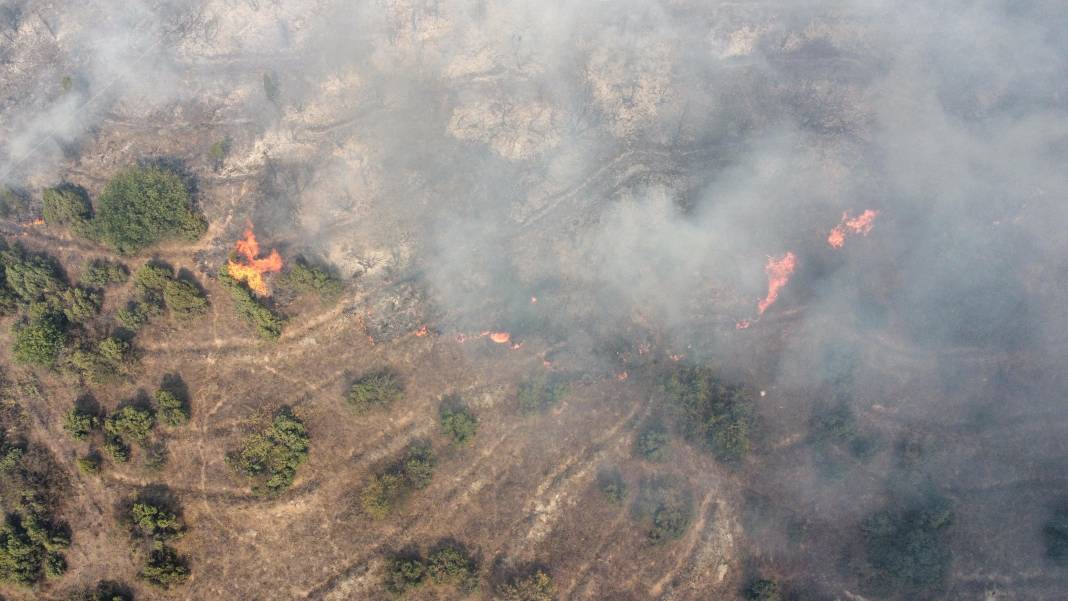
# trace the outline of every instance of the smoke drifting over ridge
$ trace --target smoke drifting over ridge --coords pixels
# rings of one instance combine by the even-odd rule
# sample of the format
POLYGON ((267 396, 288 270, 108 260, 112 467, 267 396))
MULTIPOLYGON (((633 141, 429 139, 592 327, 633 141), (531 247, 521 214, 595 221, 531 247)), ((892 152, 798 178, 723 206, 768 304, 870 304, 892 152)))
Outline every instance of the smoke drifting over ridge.
MULTIPOLYGON (((663 351, 717 362, 768 389, 817 391, 845 371, 856 374, 857 406, 878 406, 898 419, 955 422, 981 405, 1007 421, 1037 414, 1055 416, 1039 429, 1044 436, 1063 428, 1065 383, 1056 365, 1068 346, 1068 320, 1062 307, 1068 248, 1062 229, 1068 207, 1068 16, 1058 2, 944 2, 936 8, 895 2, 754 3, 652 2, 259 2, 90 2, 81 7, 12 0, 0 14, 4 91, 0 114, 0 178, 28 188, 120 167, 113 129, 140 130, 138 148, 159 155, 193 158, 214 138, 198 133, 198 148, 184 148, 165 131, 203 120, 233 139, 233 151, 217 179, 250 184, 232 205, 203 201, 214 223, 256 221, 260 235, 311 247, 351 276, 407 278, 425 287, 433 318, 447 331, 508 330, 516 336, 572 346, 610 368, 605 341, 641 330, 662 335, 663 351), (798 267, 775 305, 744 331, 735 328, 768 292, 765 263, 794 252, 798 267), (868 209, 880 212, 871 232, 834 250, 826 238, 847 210, 855 216, 868 209), (989 357, 1019 352, 1019 369, 991 374, 989 357), (912 378, 932 387, 929 400, 901 393, 912 378), (95 148, 103 159, 78 158, 95 148)), ((1049 441, 1027 453, 947 458, 935 471, 1011 471, 1032 464, 1040 475, 1065 467, 1066 450, 1049 441)), ((794 494, 833 506, 818 485, 799 478, 794 494)))

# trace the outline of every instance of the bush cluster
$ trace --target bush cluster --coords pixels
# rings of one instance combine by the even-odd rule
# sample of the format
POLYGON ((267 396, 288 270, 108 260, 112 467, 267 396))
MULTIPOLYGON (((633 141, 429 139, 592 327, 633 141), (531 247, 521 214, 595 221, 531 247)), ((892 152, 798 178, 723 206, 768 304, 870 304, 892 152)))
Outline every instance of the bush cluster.
POLYGON ((953 514, 949 502, 936 496, 919 501, 915 501, 898 508, 873 513, 864 520, 861 527, 867 563, 866 586, 875 593, 884 594, 891 591, 899 593, 917 593, 940 586, 949 571, 952 555, 946 540, 946 533, 953 520, 953 514))
POLYGON ((443 400, 439 412, 440 422, 443 432, 450 437, 453 442, 458 445, 464 445, 473 440, 478 430, 478 419, 462 402, 458 397, 450 397, 443 400))
POLYGON ((751 450, 750 431, 752 419, 751 403, 739 386, 724 383, 715 376, 711 369, 704 367, 684 366, 676 369, 665 379, 663 386, 667 397, 676 411, 680 428, 686 438, 704 445, 722 462, 735 462, 740 460, 751 450))
POLYGON ((668 431, 658 423, 652 423, 644 428, 639 434, 635 441, 634 451, 636 455, 646 460, 654 462, 661 462, 667 459, 670 451, 670 439, 668 431))
POLYGON ((389 515, 412 491, 424 488, 430 484, 435 466, 435 458, 431 446, 422 442, 410 445, 403 457, 385 470, 373 476, 361 492, 360 501, 364 512, 374 519, 380 519, 389 515))
POLYGON ((517 398, 520 411, 525 414, 531 414, 545 411, 559 401, 567 392, 567 383, 557 376, 552 376, 539 372, 518 385, 517 398))
POLYGON ((351 384, 346 395, 346 400, 351 409, 358 414, 363 414, 373 410, 386 408, 402 396, 403 389, 399 380, 395 374, 388 370, 381 370, 361 377, 351 384))
POLYGON ((497 590, 497 596, 502 601, 553 601, 556 597, 555 587, 552 579, 548 572, 538 569, 528 574, 517 576, 499 586, 497 590))
POLYGON ((312 293, 317 293, 324 299, 334 299, 343 291, 343 284, 341 278, 326 268, 309 262, 304 257, 297 257, 291 264, 287 273, 280 278, 281 284, 299 294, 312 293))
POLYGON ((189 319, 206 313, 209 307, 209 300, 196 284, 176 277, 172 268, 159 264, 148 263, 138 269, 134 276, 134 280, 140 299, 135 308, 128 307, 127 310, 134 313, 119 318, 125 322, 129 319, 131 323, 144 322, 151 314, 160 312, 164 307, 177 319, 189 319))
POLYGON ((303 423, 286 407, 276 413, 271 423, 261 431, 252 434, 245 438, 240 449, 227 456, 227 462, 237 471, 253 480, 253 490, 258 494, 276 495, 289 488, 295 479, 297 468, 307 460, 310 440, 303 423))
POLYGON ((418 587, 429 581, 441 585, 452 585, 466 592, 474 591, 478 584, 478 564, 462 546, 451 542, 447 542, 438 546, 425 557, 417 552, 402 554, 391 558, 387 561, 384 576, 385 587, 390 593, 399 594, 418 587))
POLYGON ((100 288, 125 283, 129 278, 130 274, 129 270, 125 264, 120 262, 114 262, 103 259, 96 259, 88 262, 85 267, 81 280, 82 284, 91 287, 100 288))
POLYGON ((189 241, 197 240, 207 229, 206 221, 193 206, 190 191, 182 177, 172 171, 154 166, 131 167, 115 175, 108 183, 98 199, 96 213, 90 225, 91 236, 122 254, 132 254, 163 241, 178 239, 189 241))

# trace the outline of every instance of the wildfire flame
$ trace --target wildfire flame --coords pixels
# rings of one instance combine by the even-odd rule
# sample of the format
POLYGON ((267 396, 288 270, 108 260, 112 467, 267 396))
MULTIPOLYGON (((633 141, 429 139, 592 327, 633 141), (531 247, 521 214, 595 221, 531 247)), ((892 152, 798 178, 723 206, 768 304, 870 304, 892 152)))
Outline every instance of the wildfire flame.
POLYGON ((510 332, 491 331, 482 332, 482 336, 488 336, 491 341, 495 343, 502 344, 510 343, 511 337, 510 332))
POLYGON ((270 293, 263 274, 281 271, 282 267, 282 259, 278 252, 272 249, 268 256, 264 258, 257 258, 260 253, 260 246, 254 234, 252 226, 250 224, 244 234, 244 238, 235 244, 235 251, 238 255, 238 261, 228 260, 228 272, 234 279, 245 282, 253 292, 261 296, 266 296, 270 293))
POLYGON ((848 211, 844 212, 840 222, 830 233, 827 238, 828 244, 834 248, 841 248, 844 244, 848 233, 863 235, 867 235, 873 228, 875 219, 879 214, 878 210, 867 209, 861 214, 854 218, 850 218, 848 211))
POLYGON ((769 257, 765 269, 768 279, 768 292, 766 297, 758 303, 758 314, 762 315, 768 308, 776 302, 780 291, 788 282, 796 267, 796 255, 789 251, 779 259, 769 257))

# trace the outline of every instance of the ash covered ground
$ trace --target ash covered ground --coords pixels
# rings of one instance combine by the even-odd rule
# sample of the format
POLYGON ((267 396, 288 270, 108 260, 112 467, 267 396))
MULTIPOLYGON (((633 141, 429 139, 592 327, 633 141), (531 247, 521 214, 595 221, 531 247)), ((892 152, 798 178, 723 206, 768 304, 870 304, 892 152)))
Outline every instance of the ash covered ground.
POLYGON ((0 532, 0 595, 5 599, 66 599, 86 589, 137 599, 454 599, 692 600, 1063 599, 1068 588, 1068 416, 1063 365, 1068 338, 1062 300, 1068 254, 1062 225, 1068 192, 1068 15, 1057 2, 952 1, 930 6, 855 0, 827 2, 573 2, 202 0, 4 0, 0 5, 0 183, 5 276, 0 456, 15 456, 0 494, 7 524, 0 532), (183 239, 171 236, 123 251, 99 229, 113 182, 132 168, 175 174, 204 228, 183 239), (241 471, 241 451, 281 414, 293 417, 307 435, 307 448, 282 487, 241 471), (49 362, 25 361, 23 333, 49 311, 64 316, 66 343, 49 362), (83 191, 94 217, 57 217, 48 193, 60 185, 83 191), (137 502, 174 512, 180 534, 130 523, 137 502), (132 280, 86 285, 89 260, 121 261, 132 280), (351 390, 372 375, 396 383, 397 393, 364 407, 351 390), (48 286, 24 275, 37 252, 53 257, 64 283, 48 286), (145 572, 162 548, 173 552, 186 572, 165 583, 145 572), (135 425, 117 421, 125 407, 148 407, 158 423, 138 445, 135 425), (180 396, 189 419, 165 428, 157 388, 180 396), (433 559, 442 547, 461 551, 466 577, 441 577, 433 559), (125 343, 123 363, 100 375, 101 339, 125 343), (140 273, 144 264, 168 266, 157 296, 140 273), (70 435, 72 406, 96 420, 81 438, 70 435), (92 316, 76 312, 78 287, 98 295, 92 316), (205 301, 180 303, 172 281, 187 282, 205 301), (298 278, 298 265, 320 266, 325 288, 298 278), (130 328, 130 303, 159 308, 130 328), (129 458, 117 461, 115 440, 124 437, 129 458), (78 469, 94 453, 97 469, 78 469))

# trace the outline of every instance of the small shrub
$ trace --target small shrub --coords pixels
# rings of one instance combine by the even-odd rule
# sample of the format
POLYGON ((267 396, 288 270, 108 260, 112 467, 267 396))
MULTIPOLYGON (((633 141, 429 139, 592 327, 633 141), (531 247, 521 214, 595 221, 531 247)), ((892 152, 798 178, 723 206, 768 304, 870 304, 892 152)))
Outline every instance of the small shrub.
POLYGON ((778 585, 774 580, 762 579, 757 579, 750 583, 745 592, 745 597, 746 601, 781 601, 782 597, 778 585))
POLYGON ((166 540, 180 537, 185 532, 185 527, 180 518, 173 512, 162 506, 149 502, 135 502, 131 507, 129 517, 132 527, 136 533, 158 540, 166 540))
POLYGON ((410 445, 405 454, 399 461, 380 474, 375 474, 361 492, 360 502, 364 512, 374 519, 381 519, 389 515, 394 509, 411 491, 425 488, 431 482, 435 465, 435 461, 432 449, 428 444, 415 443, 410 445))
POLYGON ((181 425, 189 420, 189 413, 184 403, 173 393, 167 390, 159 389, 154 394, 154 398, 156 405, 158 415, 161 422, 168 426, 176 427, 181 425))
POLYGON ((118 320, 123 326, 131 331, 136 332, 148 322, 150 316, 149 312, 144 304, 135 302, 130 302, 127 306, 117 312, 116 316, 118 320))
POLYGON ((105 452, 111 459, 117 463, 126 463, 130 457, 130 448, 121 438, 113 436, 109 436, 105 438, 103 447, 105 452))
POLYGON ((422 489, 429 485, 432 479, 435 463, 433 451, 429 444, 415 443, 410 445, 402 464, 403 473, 409 486, 414 489, 422 489))
POLYGON ((389 560, 386 565, 385 582, 386 589, 393 594, 401 594, 422 584, 426 578, 426 567, 418 557, 396 557, 389 560))
POLYGON ((208 156, 210 162, 213 170, 217 171, 221 169, 227 156, 228 156, 233 142, 229 138, 225 138, 214 143, 209 149, 208 156))
POLYGON ((206 230, 206 221, 193 207, 189 190, 180 176, 173 172, 157 167, 133 167, 121 172, 110 180, 98 200, 98 210, 92 224, 93 232, 98 239, 122 254, 132 254, 160 242, 175 239, 191 241, 200 237, 206 230))
POLYGON ((130 273, 125 264, 101 259, 96 259, 87 263, 81 281, 84 285, 99 288, 125 283, 129 279, 130 273))
POLYGON ((74 287, 65 289, 58 296, 58 300, 62 313, 71 324, 80 325, 91 319, 99 313, 102 303, 101 294, 85 288, 74 287))
POLYGON ((657 424, 653 424, 644 429, 639 435, 636 440, 634 450, 637 455, 649 461, 658 462, 664 461, 668 457, 670 449, 669 444, 670 440, 667 430, 657 424))
POLYGON ((91 453, 77 459, 77 466, 80 473, 87 475, 95 475, 99 473, 101 465, 101 458, 95 453, 91 453))
POLYGON ((292 414, 289 409, 284 408, 276 414, 271 424, 263 430, 247 437, 239 451, 228 456, 227 460, 237 471, 256 481, 252 489, 257 493, 270 494, 279 494, 291 485, 295 477, 297 469, 307 458, 310 440, 303 423, 292 414))
POLYGON ((98 418, 89 412, 77 407, 72 407, 64 416, 63 428, 76 440, 82 441, 87 439, 91 433, 99 424, 98 418))
POLYGON ((184 280, 171 279, 166 284, 163 290, 163 298, 166 306, 178 319, 188 319, 206 313, 209 306, 208 298, 194 285, 184 280))
POLYGON ((649 533, 649 539, 655 543, 661 543, 671 540, 680 538, 685 534, 691 520, 691 508, 685 505, 664 502, 654 510, 652 527, 649 533))
POLYGON ((66 335, 53 316, 44 316, 14 327, 14 342, 12 352, 14 358, 17 362, 42 366, 51 366, 56 362, 66 342, 66 335))
POLYGON ((351 385, 345 399, 351 408, 359 415, 375 409, 385 408, 401 397, 402 393, 402 388, 397 377, 388 371, 382 371, 362 377, 351 385))
POLYGON ((464 549, 454 544, 446 544, 436 549, 429 554, 426 563, 427 573, 434 582, 440 584, 449 584, 466 589, 473 589, 477 579, 477 563, 467 554, 464 549))
POLYGON ((391 513, 405 490, 403 479, 400 475, 392 473, 375 474, 360 493, 360 503, 363 510, 368 516, 374 519, 383 519, 391 513))
POLYGON ((27 306, 34 302, 43 300, 62 291, 66 286, 58 266, 52 258, 44 255, 29 253, 17 247, 0 252, 0 263, 4 268, 4 275, 7 287, 19 300, 20 304, 27 306))
POLYGON ((555 588, 551 576, 543 570, 537 570, 528 575, 516 577, 499 587, 497 591, 498 596, 501 601, 553 601, 556 595, 555 588))
POLYGON ((161 295, 166 286, 173 278, 173 273, 172 269, 161 265, 151 263, 147 263, 134 272, 134 282, 137 289, 142 295, 153 293, 157 293, 161 295))
POLYGON ((94 383, 102 383, 110 381, 126 374, 134 360, 133 353, 129 343, 115 337, 108 337, 98 342, 94 348, 86 350, 80 349, 73 352, 70 357, 70 364, 80 372, 85 379, 94 383))
POLYGON ((128 588, 120 584, 113 582, 101 581, 93 589, 87 588, 70 594, 66 597, 66 601, 134 601, 134 597, 128 588))
POLYGON ((132 440, 142 443, 147 439, 155 423, 155 416, 150 410, 132 406, 126 406, 119 409, 113 414, 107 417, 104 422, 104 430, 108 437, 132 440))
POLYGON ((472 441, 478 430, 478 419, 469 409, 455 400, 445 400, 440 410, 440 422, 443 432, 450 437, 455 444, 462 445, 472 441))
POLYGON ((622 505, 626 498, 627 494, 627 487, 621 473, 617 470, 612 470, 598 475, 598 487, 609 503, 616 505, 622 505))
POLYGON ((141 578, 153 585, 164 589, 183 584, 188 578, 190 573, 186 559, 182 557, 173 549, 160 543, 151 551, 144 567, 139 574, 141 578))
POLYGON ((543 373, 539 373, 519 384, 517 394, 520 411, 525 414, 531 414, 544 411, 555 404, 566 394, 567 384, 543 373))

